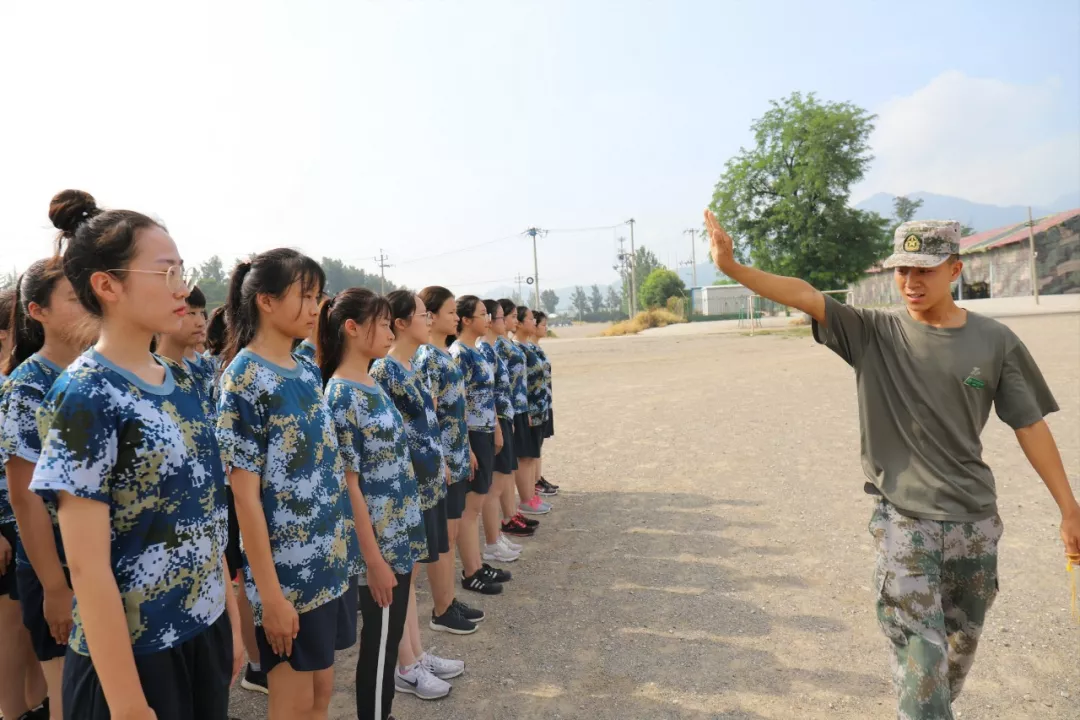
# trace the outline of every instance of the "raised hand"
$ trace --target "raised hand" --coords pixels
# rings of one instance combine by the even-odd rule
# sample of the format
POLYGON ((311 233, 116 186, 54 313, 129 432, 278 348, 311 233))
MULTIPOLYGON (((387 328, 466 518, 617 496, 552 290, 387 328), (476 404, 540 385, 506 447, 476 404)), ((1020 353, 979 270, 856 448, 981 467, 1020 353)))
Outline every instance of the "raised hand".
POLYGON ((720 225, 714 213, 707 208, 704 212, 706 227, 709 235, 712 258, 718 269, 724 272, 735 263, 733 241, 731 237, 720 225))

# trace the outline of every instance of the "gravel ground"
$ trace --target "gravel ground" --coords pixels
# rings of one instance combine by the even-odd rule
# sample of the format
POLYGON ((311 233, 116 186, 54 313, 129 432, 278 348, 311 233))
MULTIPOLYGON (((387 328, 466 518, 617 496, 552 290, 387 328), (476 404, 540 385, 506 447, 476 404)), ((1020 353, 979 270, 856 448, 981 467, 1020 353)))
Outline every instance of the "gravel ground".
MULTIPOLYGON (((873 613, 871 540, 866 531, 872 504, 862 491, 854 381, 849 367, 806 337, 730 335, 550 340, 547 347, 556 371, 558 434, 547 449, 545 475, 565 489, 539 534, 528 546, 503 597, 478 601, 490 618, 476 635, 459 639, 423 630, 437 654, 465 659, 469 667, 449 698, 433 704, 398 695, 393 711, 399 720, 648 719, 873 719, 894 717, 886 650, 873 613)), ((1071 619, 1055 505, 1026 462, 1009 429, 993 417, 984 434, 985 456, 996 472, 1006 530, 1001 549, 1002 592, 991 614, 978 659, 957 707, 958 718, 1068 720, 1080 718, 1080 631, 1071 619)), ((1039 361, 1064 410, 1050 418, 1076 489, 1080 463, 1080 315, 1008 319, 1039 361)), ((352 718, 355 652, 341 653, 331 718, 352 718)), ((264 700, 237 690, 232 714, 244 720, 266 717, 264 700)), ((431 608, 426 588, 420 599, 422 613, 431 608)))

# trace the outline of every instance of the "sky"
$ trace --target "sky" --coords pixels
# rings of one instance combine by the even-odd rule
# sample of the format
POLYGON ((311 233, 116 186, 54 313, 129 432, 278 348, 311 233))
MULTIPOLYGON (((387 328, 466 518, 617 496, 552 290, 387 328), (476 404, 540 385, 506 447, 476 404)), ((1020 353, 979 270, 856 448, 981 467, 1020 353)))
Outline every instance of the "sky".
MULTIPOLYGON (((388 279, 416 288, 435 283, 476 294, 534 273, 529 226, 551 230, 537 240, 541 288, 614 281, 617 239, 630 233, 669 265, 687 260, 693 243, 684 230, 697 227, 726 161, 751 142, 750 125, 776 100, 796 91, 814 92, 824 101, 849 101, 879 115, 871 141, 876 160, 851 199, 923 190, 994 204, 1047 204, 1080 187, 1080 4, 1074 0, 1017 2, 754 2, 613 0, 208 2, 3 3, 0 18, 0 271, 23 267, 50 252, 49 197, 66 187, 88 190, 101 206, 139 210, 163 219, 190 266, 218 253, 230 265, 239 256, 284 245, 378 271, 373 257, 385 251, 388 279)), ((707 250, 700 240, 694 249, 699 263, 707 250)))

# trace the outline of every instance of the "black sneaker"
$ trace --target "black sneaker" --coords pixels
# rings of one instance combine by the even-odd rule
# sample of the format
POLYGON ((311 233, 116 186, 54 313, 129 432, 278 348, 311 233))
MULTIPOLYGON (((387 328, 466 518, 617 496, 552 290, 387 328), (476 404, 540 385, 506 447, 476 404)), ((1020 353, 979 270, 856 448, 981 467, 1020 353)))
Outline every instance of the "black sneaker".
POLYGON ((463 571, 461 583, 463 588, 469 590, 486 595, 497 595, 502 593, 503 589, 501 584, 492 580, 485 574, 485 570, 483 568, 472 576, 466 577, 463 571))
POLYGON ((535 535, 536 529, 526 526, 523 522, 519 522, 516 518, 512 518, 508 521, 501 524, 501 529, 504 534, 522 537, 531 537, 535 535))
POLYGON ((20 717, 19 720, 50 720, 49 698, 46 698, 42 705, 29 711, 20 717))
POLYGON ((429 624, 430 629, 442 632, 446 632, 457 635, 469 635, 475 633, 478 629, 476 624, 464 617, 458 609, 452 604, 442 616, 436 616, 432 610, 432 618, 429 624))
POLYGON ((540 522, 530 518, 519 512, 510 520, 517 521, 529 528, 536 529, 540 526, 540 522))
POLYGON ((265 671, 254 671, 249 664, 246 668, 244 675, 241 681, 241 687, 247 690, 261 693, 268 694, 267 676, 265 671))
POLYGON ((452 602, 452 607, 456 608, 459 613, 466 619, 474 623, 478 623, 485 620, 486 616, 483 610, 473 608, 455 598, 452 602))
POLYGON ((483 574, 485 578, 492 582, 503 584, 512 580, 512 574, 508 571, 492 567, 491 565, 484 563, 479 573, 483 574))
POLYGON ((534 485, 537 494, 544 496, 553 496, 558 494, 558 487, 551 484, 542 479, 534 485))
POLYGON ((555 490, 557 492, 560 488, 560 486, 554 484, 549 482, 541 475, 540 483, 551 489, 555 490))

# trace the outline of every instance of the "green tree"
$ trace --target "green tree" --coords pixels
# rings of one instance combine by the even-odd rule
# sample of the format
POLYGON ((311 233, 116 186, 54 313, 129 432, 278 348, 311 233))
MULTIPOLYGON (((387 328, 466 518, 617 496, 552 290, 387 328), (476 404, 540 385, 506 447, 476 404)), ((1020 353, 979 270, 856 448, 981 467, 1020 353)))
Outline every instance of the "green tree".
POLYGON ((725 276, 716 279, 712 284, 714 286, 724 286, 737 285, 737 282, 725 276))
POLYGON ((577 310, 580 320, 589 309, 589 301, 584 289, 580 286, 576 286, 571 299, 571 304, 577 310))
POLYGON ((820 103, 813 94, 795 93, 780 102, 773 101, 769 110, 752 125, 757 145, 729 160, 715 190, 711 207, 724 227, 737 239, 739 257, 766 271, 802 278, 821 290, 847 286, 890 252, 891 240, 887 233, 889 221, 874 213, 849 208, 850 187, 862 179, 872 158, 868 142, 875 117, 849 103, 820 103))
POLYGON ((965 224, 961 224, 961 237, 967 237, 976 234, 977 231, 972 227, 965 224))
POLYGON ((899 224, 913 220, 917 212, 923 204, 923 199, 910 199, 905 196, 896 196, 893 201, 894 207, 894 216, 899 224))
POLYGON ((685 293, 685 285, 676 272, 666 268, 657 268, 652 271, 643 283, 640 295, 640 301, 644 308, 660 308, 665 306, 670 297, 683 297, 685 293))
POLYGON ((198 286, 205 296, 208 310, 212 310, 224 304, 227 296, 228 286, 226 282, 209 277, 199 277, 197 281, 198 286))
MULTIPOLYGON (((320 263, 326 275, 326 289, 328 293, 333 294, 352 287, 363 287, 379 293, 383 287, 380 274, 368 273, 362 269, 349 265, 338 259, 323 257, 320 263)), ((385 284, 385 292, 387 293, 400 288, 388 280, 385 284)))
POLYGON ((621 293, 613 286, 609 286, 605 300, 606 308, 609 312, 621 312, 622 310, 623 299, 621 293))
POLYGON ((560 298, 553 290, 549 289, 541 292, 540 297, 541 303, 548 314, 556 314, 560 298))
POLYGON ((592 285, 589 300, 592 313, 599 313, 603 310, 604 304, 604 298, 597 284, 592 285))
POLYGON ((201 287, 204 281, 212 280, 218 283, 226 283, 227 281, 222 261, 219 256, 215 255, 198 267, 198 279, 201 287))

